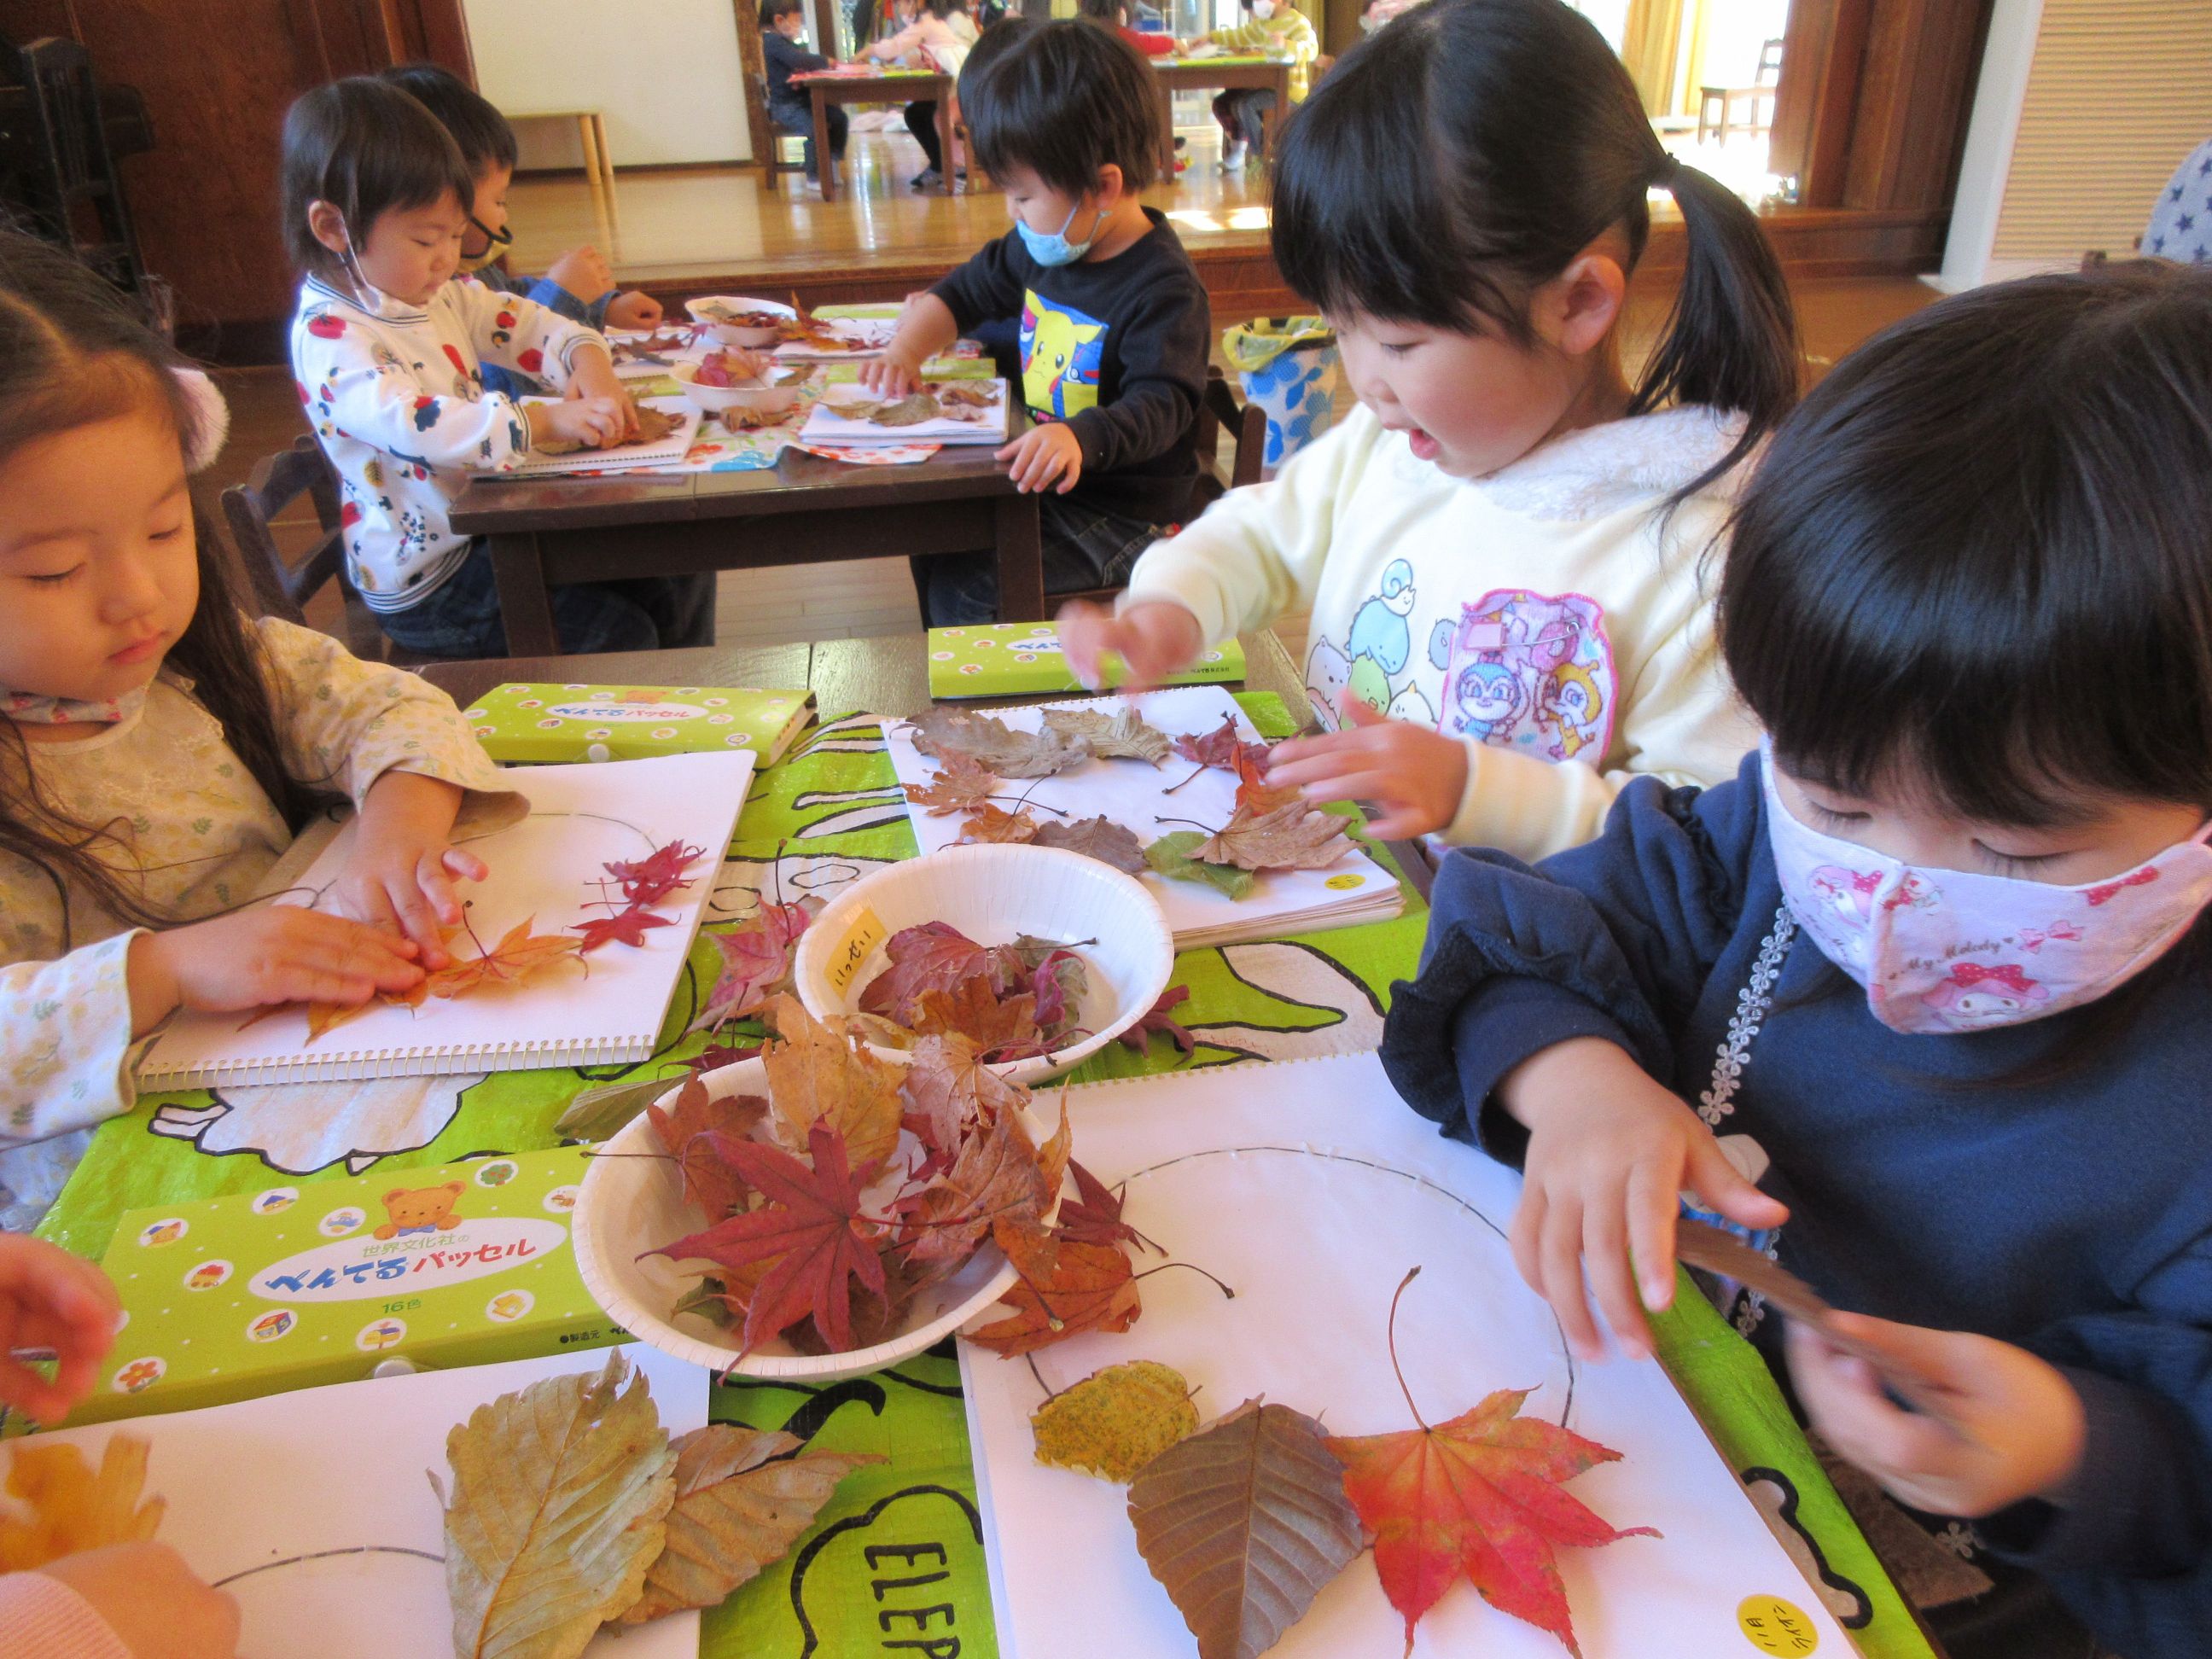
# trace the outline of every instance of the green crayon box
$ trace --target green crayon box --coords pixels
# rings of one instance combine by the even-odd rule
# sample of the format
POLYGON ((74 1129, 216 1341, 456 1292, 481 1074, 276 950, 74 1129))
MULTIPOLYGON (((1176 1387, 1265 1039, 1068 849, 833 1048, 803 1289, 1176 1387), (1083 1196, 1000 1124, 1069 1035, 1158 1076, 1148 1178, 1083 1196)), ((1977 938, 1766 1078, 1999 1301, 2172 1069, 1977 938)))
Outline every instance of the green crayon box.
POLYGON ((217 1199, 130 1212, 122 1216, 103 1265, 120 1292, 126 1318, 94 1393, 70 1414, 71 1425, 198 1407, 368 1376, 392 1360, 429 1369, 516 1359, 629 1340, 585 1290, 571 1246, 573 1212, 585 1171, 585 1150, 571 1147, 443 1165, 378 1171, 350 1181, 273 1185, 217 1199))

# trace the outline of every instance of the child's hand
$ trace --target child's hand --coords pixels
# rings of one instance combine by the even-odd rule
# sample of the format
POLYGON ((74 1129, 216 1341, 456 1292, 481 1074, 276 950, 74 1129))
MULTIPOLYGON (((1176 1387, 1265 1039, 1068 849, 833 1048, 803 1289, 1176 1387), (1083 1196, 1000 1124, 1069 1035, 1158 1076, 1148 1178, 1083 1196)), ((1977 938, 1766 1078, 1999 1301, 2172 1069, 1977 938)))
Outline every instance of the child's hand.
POLYGON ((380 991, 408 990, 423 977, 413 941, 341 916, 287 904, 259 906, 179 927, 137 936, 130 947, 128 964, 134 1036, 142 1036, 179 1007, 211 1012, 230 1012, 305 1000, 358 1006, 380 991))
POLYGON ((1384 812, 1368 827, 1377 838, 1392 839, 1426 834, 1446 827, 1457 814, 1466 787, 1468 760, 1464 744, 1439 732, 1382 714, 1347 690, 1340 695, 1339 706, 1348 724, 1338 732, 1284 742, 1273 751, 1266 778, 1270 784, 1298 785, 1308 799, 1318 802, 1349 799, 1376 802, 1384 812))
POLYGON ((613 398, 622 405, 628 422, 635 410, 628 392, 614 372, 611 352, 603 339, 596 336, 578 350, 563 393, 565 399, 613 398))
POLYGON ((1640 1359, 1653 1350, 1644 1308, 1662 1310, 1671 1302, 1675 1279, 1674 1229, 1681 1190, 1693 1191, 1708 1208, 1754 1230, 1778 1226, 1787 1218, 1786 1206, 1760 1193, 1727 1161, 1711 1132, 1687 1105, 1647 1075, 1621 1048, 1601 1038, 1576 1038, 1540 1051, 1510 1073, 1497 1090, 1500 1103, 1531 1132, 1524 1163, 1524 1188, 1510 1233, 1516 1262, 1525 1281, 1550 1303, 1576 1355, 1588 1361, 1603 1358, 1604 1349, 1586 1300, 1584 1279, 1626 1353, 1640 1359))
POLYGON ((1007 463, 1010 474, 1019 493, 1042 493, 1058 479, 1057 493, 1064 495, 1074 487, 1082 471, 1082 453, 1080 441, 1066 424, 1057 422, 1034 426, 1012 442, 995 452, 994 459, 1007 463))
POLYGON ((656 327, 665 314, 660 303, 644 292, 634 290, 619 294, 610 302, 605 315, 605 325, 612 328, 643 330, 656 327))
POLYGON ((2087 1428, 2081 1398, 2060 1370, 2022 1348, 1977 1334, 1928 1329, 1853 1315, 1837 1315, 1838 1331, 1881 1352, 1931 1414, 1902 1409, 1886 1395, 1877 1366, 1833 1347, 1810 1327, 1793 1321, 1787 1335, 1790 1374, 1812 1424, 1835 1450, 1905 1504, 1936 1514, 1971 1517, 1986 1515, 2026 1498, 2057 1499, 2076 1472, 2087 1428))
POLYGON ((113 1345, 121 1304, 112 1284, 98 1267, 42 1240, 19 1234, 0 1234, 0 1401, 48 1426, 58 1422, 95 1384, 97 1366, 113 1345), (56 1354, 58 1366, 52 1382, 9 1355, 15 1348, 47 1348, 56 1354))
POLYGON ((595 246, 586 245, 559 256, 549 270, 548 277, 580 301, 587 305, 615 286, 609 264, 595 246))
POLYGON ((71 1588, 99 1613, 134 1659, 235 1659, 240 1615, 232 1595, 204 1584, 170 1546, 148 1541, 120 1544, 64 1556, 37 1570, 71 1588))
POLYGON ((861 362, 857 374, 860 386, 879 398, 901 398, 915 392, 920 382, 920 364, 895 345, 876 357, 861 362))
POLYGON ((575 397, 556 403, 525 404, 533 445, 547 439, 577 442, 597 448, 621 442, 631 427, 631 410, 627 398, 575 397))
POLYGON ((1069 669, 1087 689, 1098 690, 1102 681, 1100 655, 1109 649, 1122 657, 1127 676, 1122 690, 1134 693, 1146 690, 1194 660, 1206 642, 1196 617, 1179 604, 1154 600, 1132 605, 1117 615, 1109 609, 1082 601, 1070 602, 1058 615, 1057 631, 1069 669))
POLYGON ((443 942, 446 931, 461 926, 464 911, 453 883, 458 879, 483 880, 489 872, 481 859, 449 843, 450 835, 464 795, 459 786, 417 774, 391 769, 376 779, 365 796, 350 857, 331 890, 340 913, 374 927, 404 934, 419 947, 418 962, 433 972, 451 961, 443 942))

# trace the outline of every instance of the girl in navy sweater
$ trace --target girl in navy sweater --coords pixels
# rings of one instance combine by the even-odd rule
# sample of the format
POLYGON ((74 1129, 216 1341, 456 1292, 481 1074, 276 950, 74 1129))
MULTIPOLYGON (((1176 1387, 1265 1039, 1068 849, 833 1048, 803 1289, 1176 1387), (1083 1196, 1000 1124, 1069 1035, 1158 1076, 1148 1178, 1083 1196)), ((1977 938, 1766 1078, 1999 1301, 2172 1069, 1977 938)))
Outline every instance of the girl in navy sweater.
POLYGON ((1747 1304, 1747 1322, 1818 1437, 1978 1570, 1983 1587, 1930 1615, 1954 1654, 2202 1656, 2212 1631, 2212 273, 2143 264, 1996 287, 1946 301, 1879 337, 1839 366, 1781 428, 1739 509, 1720 591, 1727 665, 1770 738, 1731 782, 1703 790, 1632 781, 1596 842, 1530 867, 1498 853, 1460 852, 1442 870, 1423 971, 1391 1009, 1382 1058, 1408 1102, 1527 1173, 1512 1237, 1517 1262, 1585 1356, 1603 1350, 1591 1299, 1623 1351, 1650 1352, 1645 1312, 1671 1297, 1678 1194, 1775 1243, 1779 1259, 1838 1305, 1856 1355, 1747 1304))

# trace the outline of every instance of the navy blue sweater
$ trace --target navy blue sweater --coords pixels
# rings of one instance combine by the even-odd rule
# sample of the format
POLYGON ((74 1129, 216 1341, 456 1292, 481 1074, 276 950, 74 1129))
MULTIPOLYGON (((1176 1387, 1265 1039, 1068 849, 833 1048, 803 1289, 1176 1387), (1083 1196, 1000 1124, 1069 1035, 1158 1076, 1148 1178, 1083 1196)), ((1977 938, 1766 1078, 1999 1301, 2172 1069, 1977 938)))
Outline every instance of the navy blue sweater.
MULTIPOLYGON (((1780 1259, 1840 1306, 1918 1326, 1976 1332, 2027 1347, 2063 1370, 2087 1408, 2085 1458, 2063 1506, 2027 1502, 1975 1523, 1996 1552, 2041 1574, 2104 1641, 2132 1659, 2212 1652, 2212 979, 2191 941, 2186 968, 2162 967, 2132 1023, 2074 1071, 2029 1085, 2002 1079, 2067 1053, 2095 1018, 2095 1007, 1968 1036, 1899 1035, 1872 1018, 1862 993, 1801 935, 1789 951, 1722 1132, 1750 1133, 1773 1159, 1762 1187, 1790 1206, 1780 1259)), ((1452 1133, 1517 1165, 1527 1135, 1491 1098, 1498 1079, 1535 1051, 1580 1035, 1613 1040, 1686 1100, 1702 1093, 1781 903, 1753 756, 1734 781, 1700 792, 1639 778, 1621 794, 1599 840, 1530 867, 1498 852, 1460 851, 1442 867, 1420 977, 1395 994, 1382 1048, 1385 1068, 1405 1098, 1452 1133)))

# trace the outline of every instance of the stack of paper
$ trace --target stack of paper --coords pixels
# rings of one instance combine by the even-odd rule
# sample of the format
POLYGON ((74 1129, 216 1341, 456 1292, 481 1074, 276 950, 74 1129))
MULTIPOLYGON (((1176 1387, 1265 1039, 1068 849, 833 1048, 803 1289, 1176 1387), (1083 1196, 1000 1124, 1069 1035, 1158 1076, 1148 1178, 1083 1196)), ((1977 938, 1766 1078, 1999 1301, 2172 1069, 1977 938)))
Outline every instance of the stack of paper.
POLYGON ((893 320, 874 319, 817 318, 814 319, 817 338, 788 340, 775 349, 778 358, 788 361, 832 361, 876 356, 890 343, 896 325, 893 320))
POLYGON ((886 444, 1000 445, 1006 441, 1008 414, 1007 383, 998 379, 963 379, 948 383, 923 382, 913 396, 915 409, 900 411, 900 423, 891 424, 860 413, 908 401, 880 399, 851 386, 833 386, 811 411, 800 435, 803 442, 865 447, 886 444), (928 416, 926 399, 934 400, 941 412, 928 416), (926 418, 911 418, 918 411, 926 418))
MULTIPOLYGON (((1233 899, 1205 882, 1170 879, 1148 871, 1139 878, 1159 901, 1178 948, 1218 945, 1346 926, 1395 916, 1403 906, 1397 882, 1364 853, 1354 851, 1324 869, 1257 872, 1253 888, 1243 899, 1233 899)), ((1012 811, 1017 799, 1025 799, 1034 817, 1071 822, 1101 815, 1127 829, 1145 845, 1182 829, 1218 830, 1232 815, 1237 781, 1231 772, 1171 758, 1157 767, 1133 759, 1096 760, 1040 781, 1008 781, 1002 806, 1012 811)), ((1233 718, 1244 741, 1259 741, 1259 735, 1226 690, 1216 686, 1199 686, 1127 698, 1080 700, 1049 705, 1114 714, 1133 705, 1152 725, 1168 734, 1201 737, 1233 718)), ((927 784, 935 776, 938 763, 915 749, 908 727, 887 721, 887 743, 901 783, 927 784)), ((961 839, 963 818, 957 814, 934 817, 911 804, 908 811, 922 853, 931 853, 961 839)), ((1035 732, 1042 726, 1043 707, 986 711, 1013 729, 1035 732)))

